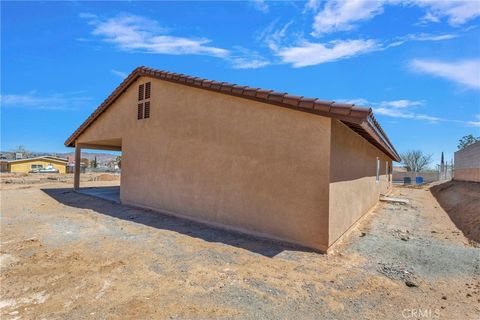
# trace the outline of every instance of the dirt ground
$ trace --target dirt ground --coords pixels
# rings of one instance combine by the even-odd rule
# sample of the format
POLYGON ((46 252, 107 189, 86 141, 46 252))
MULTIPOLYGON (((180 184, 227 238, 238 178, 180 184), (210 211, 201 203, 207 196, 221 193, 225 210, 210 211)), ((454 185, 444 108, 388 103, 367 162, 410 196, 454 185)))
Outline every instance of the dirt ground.
MULTIPOLYGON (((35 173, 37 174, 27 173, 0 173, 0 181, 2 190, 14 188, 14 189, 18 188, 18 185, 22 185, 26 188, 30 188, 33 185, 57 182, 61 183, 65 183, 65 186, 71 186, 73 183, 73 174, 43 174, 35 173)), ((115 181, 114 185, 119 185, 120 175, 111 173, 83 173, 81 176, 81 182, 101 182, 109 181, 110 182, 115 181)))
MULTIPOLYGON (((480 319, 480 248, 475 247, 455 225, 427 188, 395 188, 393 195, 411 200, 409 204, 381 203, 358 224, 335 248, 331 254, 324 255, 279 243, 228 232, 151 211, 120 205, 72 192, 69 179, 51 181, 1 184, 1 281, 0 314, 3 319, 306 319, 480 319)), ((118 181, 83 181, 84 186, 119 184, 118 181)))
POLYGON ((432 192, 443 209, 447 212, 451 219, 460 230, 462 230, 466 237, 470 239, 475 245, 480 245, 480 183, 456 181, 451 181, 449 182, 434 186, 431 188, 432 192))

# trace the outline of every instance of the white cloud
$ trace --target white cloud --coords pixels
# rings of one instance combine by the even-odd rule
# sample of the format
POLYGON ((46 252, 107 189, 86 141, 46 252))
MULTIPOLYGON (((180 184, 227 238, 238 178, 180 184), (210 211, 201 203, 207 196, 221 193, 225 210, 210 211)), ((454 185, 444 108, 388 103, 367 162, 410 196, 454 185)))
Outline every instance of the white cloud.
POLYGON ((450 40, 458 37, 458 35, 456 34, 433 34, 423 33, 419 33, 417 34, 410 34, 403 36, 394 38, 391 42, 389 42, 385 43, 385 48, 387 48, 396 47, 404 44, 410 41, 441 41, 450 40))
POLYGON ((398 37, 388 41, 381 41, 373 39, 349 39, 335 40, 327 42, 316 42, 305 40, 302 33, 296 33, 292 31, 288 32, 294 21, 290 21, 281 27, 276 29, 277 21, 274 21, 258 34, 256 40, 265 44, 276 56, 280 57, 280 62, 292 64, 295 67, 303 67, 325 63, 348 58, 374 51, 380 51, 405 44, 412 41, 443 41, 452 39, 458 37, 458 34, 448 33, 435 34, 427 33, 409 34, 404 36, 398 37))
POLYGON ((269 61, 263 58, 253 58, 243 57, 239 57, 237 58, 232 58, 231 60, 233 68, 238 69, 255 69, 263 67, 269 65, 270 63, 269 61))
POLYGON ((263 30, 257 35, 256 39, 257 41, 265 43, 268 48, 275 51, 281 47, 281 43, 286 40, 287 32, 288 28, 293 24, 293 21, 290 21, 281 28, 277 29, 275 27, 278 21, 276 20, 271 23, 263 30))
POLYGON ((466 60, 451 62, 445 62, 433 60, 426 60, 416 59, 410 62, 410 66, 413 71, 425 73, 449 80, 461 85, 469 88, 480 89, 480 59, 466 60))
POLYGON ((323 8, 314 18, 313 31, 312 35, 316 36, 320 36, 327 33, 350 30, 355 26, 355 23, 364 20, 368 20, 383 12, 383 5, 382 1, 376 0, 359 0, 353 1, 335 0, 331 0, 326 2, 323 8))
POLYGON ((96 36, 101 37, 103 41, 115 44, 120 49, 124 51, 142 51, 151 53, 177 55, 190 54, 213 56, 223 58, 229 56, 229 50, 224 49, 207 45, 211 41, 207 39, 200 39, 185 37, 172 36, 167 34, 168 30, 159 26, 158 22, 138 16, 132 15, 124 15, 104 20, 100 19, 94 15, 84 13, 79 16, 89 20, 89 24, 93 26, 92 34, 96 36))
POLYGON ((306 4, 304 12, 312 11, 317 12, 314 18, 313 29, 312 35, 319 37, 325 34, 342 31, 347 31, 355 28, 359 22, 373 19, 376 16, 382 14, 387 5, 395 6, 395 5, 419 7, 426 11, 426 12, 420 23, 425 23, 440 22, 442 18, 446 18, 449 24, 456 26, 461 25, 479 16, 480 16, 480 5, 478 1, 472 0, 440 0, 436 1, 430 0, 351 0, 327 0, 321 9, 318 1, 312 0, 306 4))
POLYGON ((2 107, 23 108, 37 109, 54 110, 64 110, 82 107, 92 102, 92 98, 81 96, 80 92, 66 93, 59 93, 48 95, 38 95, 35 90, 24 94, 11 94, 1 95, 0 99, 2 107))
POLYGON ((453 39, 458 37, 458 35, 454 34, 431 34, 422 33, 418 34, 411 34, 406 36, 405 38, 406 40, 421 41, 440 41, 453 39))
POLYGON ((478 1, 472 0, 444 0, 440 1, 422 0, 411 0, 406 2, 426 9, 427 11, 424 17, 422 18, 422 22, 439 22, 442 18, 446 18, 450 24, 455 26, 463 24, 479 16, 480 16, 480 5, 478 1))
MULTIPOLYGON (((207 55, 223 59, 231 64, 233 68, 259 68, 271 64, 268 60, 256 53, 243 49, 229 50, 208 45, 211 41, 207 39, 199 39, 191 37, 181 37, 169 35, 170 30, 159 25, 158 22, 140 16, 132 15, 123 15, 108 19, 102 19, 95 15, 86 13, 81 13, 80 17, 86 19, 93 28, 92 35, 99 37, 102 41, 113 44, 120 50, 129 52, 133 52, 137 51, 156 54, 183 55, 207 55)), ((125 73, 115 70, 111 70, 112 73, 123 78, 127 76, 125 73)))
MULTIPOLYGON (((362 98, 356 99, 337 99, 341 102, 358 104, 357 102, 362 105, 371 105, 375 115, 381 115, 394 118, 418 120, 421 121, 426 121, 432 123, 445 122, 456 123, 468 126, 480 126, 480 121, 467 121, 443 118, 419 113, 415 110, 415 108, 426 105, 424 100, 419 101, 404 99, 376 102, 372 102, 362 98)), ((480 120, 480 115, 476 115, 477 120, 480 120)))
POLYGON ((422 18, 420 21, 421 24, 436 23, 440 22, 440 18, 430 12, 427 12, 422 18))
POLYGON ((265 1, 266 0, 252 0, 251 3, 254 8, 259 11, 263 13, 268 13, 269 11, 269 7, 265 1))
POLYGON ((234 53, 229 58, 231 64, 234 69, 255 69, 263 67, 272 63, 257 52, 250 50, 240 46, 234 47, 234 53))
POLYGON ((480 121, 470 121, 469 120, 468 125, 476 127, 480 127, 480 121))
POLYGON ((359 106, 365 106, 370 103, 368 101, 368 100, 363 98, 359 98, 357 99, 337 99, 336 101, 344 103, 353 104, 359 106))
POLYGON ((309 0, 305 5, 303 13, 310 11, 317 11, 320 5, 320 1, 318 0, 309 0))
POLYGON ((432 122, 444 121, 443 120, 443 119, 437 117, 421 114, 417 114, 417 113, 400 108, 377 107, 376 106, 373 110, 375 114, 377 114, 398 118, 414 119, 421 120, 426 120, 432 122))
POLYGON ((128 75, 127 73, 113 69, 110 69, 111 73, 123 79, 127 77, 128 75))
POLYGON ((480 114, 477 114, 473 117, 477 120, 473 121, 468 121, 468 124, 471 126, 480 127, 480 114))
POLYGON ((413 109, 417 107, 424 105, 424 101, 418 101, 406 99, 393 100, 377 102, 370 102, 366 99, 360 98, 361 99, 342 100, 349 103, 361 102, 364 105, 372 105, 375 113, 392 117, 413 119, 424 120, 433 121, 431 122, 441 121, 440 118, 417 113, 413 109))
POLYGON ((384 101, 380 102, 379 105, 383 107, 403 108, 407 108, 416 106, 420 106, 424 104, 424 102, 422 101, 415 101, 404 99, 400 99, 402 100, 384 101))
POLYGON ((374 51, 380 51, 405 44, 409 41, 439 41, 448 40, 457 37, 455 34, 428 34, 424 33, 418 34, 412 34, 397 38, 390 42, 381 42, 377 40, 371 39, 364 40, 360 39, 336 40, 324 43, 301 40, 297 46, 281 46, 286 36, 286 31, 290 23, 277 31, 273 31, 273 26, 270 26, 264 31, 263 40, 266 44, 276 55, 280 57, 283 63, 289 63, 296 67, 302 67, 320 64, 348 58, 374 51))
POLYGON ((394 108, 377 107, 373 109, 375 114, 386 115, 386 116, 402 118, 411 118, 414 117, 407 113, 405 111, 396 109, 394 108))
POLYGON ((281 58, 282 62, 291 64, 295 67, 302 67, 330 62, 351 57, 373 51, 378 50, 380 48, 378 44, 375 40, 367 39, 369 40, 339 40, 326 43, 314 43, 306 41, 297 46, 280 48, 274 53, 281 58))

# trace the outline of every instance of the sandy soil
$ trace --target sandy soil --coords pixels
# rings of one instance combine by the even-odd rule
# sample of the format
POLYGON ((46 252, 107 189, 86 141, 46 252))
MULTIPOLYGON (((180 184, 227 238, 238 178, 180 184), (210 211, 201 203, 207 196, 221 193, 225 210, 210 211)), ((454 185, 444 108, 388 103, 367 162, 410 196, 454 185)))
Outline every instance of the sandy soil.
MULTIPOLYGON (((73 183, 73 174, 44 174, 36 173, 38 174, 26 173, 0 173, 0 190, 24 188, 29 188, 33 187, 40 188, 41 184, 50 185, 53 183, 60 183, 65 184, 65 187, 71 187, 73 183)), ((85 173, 80 175, 82 186, 92 186, 103 185, 102 182, 106 182, 107 185, 120 185, 120 175, 111 173, 85 173), (100 184, 91 184, 91 182, 100 182, 100 184)))
MULTIPOLYGON (((73 192, 66 183, 53 180, 47 183, 1 185, 1 287, 0 310, 2 319, 210 319, 478 319, 480 312, 480 249, 471 245, 427 189, 395 188, 394 195, 410 199, 409 205, 380 204, 337 246, 332 254, 324 255, 282 244, 228 232, 154 212, 111 203, 73 192)), ((84 182, 88 186, 100 182, 84 182)))
POLYGON ((480 183, 457 181, 451 181, 431 187, 432 192, 443 209, 447 212, 451 219, 464 234, 468 238, 476 245, 480 247, 480 183))

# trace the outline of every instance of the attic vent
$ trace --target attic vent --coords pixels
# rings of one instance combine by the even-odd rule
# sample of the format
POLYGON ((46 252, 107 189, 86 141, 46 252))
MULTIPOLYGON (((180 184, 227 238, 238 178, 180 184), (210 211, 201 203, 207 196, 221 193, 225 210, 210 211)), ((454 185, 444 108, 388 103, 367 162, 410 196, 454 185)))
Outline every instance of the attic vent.
POLYGON ((151 82, 148 82, 144 84, 140 84, 138 90, 138 94, 139 102, 137 106, 137 118, 138 120, 145 119, 150 117, 150 100, 149 100, 151 96, 151 82))
POLYGON ((143 103, 139 103, 138 105, 137 114, 137 119, 139 120, 143 118, 143 103))
POLYGON ((148 101, 144 103, 144 118, 149 118, 150 116, 150 102, 148 101))
MULTIPOLYGON (((138 100, 140 101, 144 99, 144 84, 141 84, 139 87, 138 96, 138 100)), ((150 92, 150 89, 149 90, 150 92)), ((149 94, 150 96, 150 93, 149 94)))
POLYGON ((149 99, 151 95, 151 83, 149 82, 145 84, 145 99, 149 99))

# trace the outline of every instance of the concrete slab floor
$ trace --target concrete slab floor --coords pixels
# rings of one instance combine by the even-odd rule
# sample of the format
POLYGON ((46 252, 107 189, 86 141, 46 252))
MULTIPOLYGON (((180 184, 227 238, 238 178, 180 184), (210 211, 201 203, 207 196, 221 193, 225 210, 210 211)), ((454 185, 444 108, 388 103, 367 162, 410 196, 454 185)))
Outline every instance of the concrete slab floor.
POLYGON ((76 192, 91 196, 110 201, 116 203, 120 203, 120 186, 111 186, 107 187, 97 187, 81 188, 78 190, 76 192))

